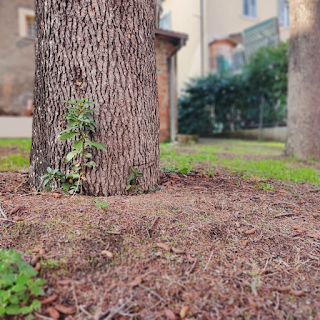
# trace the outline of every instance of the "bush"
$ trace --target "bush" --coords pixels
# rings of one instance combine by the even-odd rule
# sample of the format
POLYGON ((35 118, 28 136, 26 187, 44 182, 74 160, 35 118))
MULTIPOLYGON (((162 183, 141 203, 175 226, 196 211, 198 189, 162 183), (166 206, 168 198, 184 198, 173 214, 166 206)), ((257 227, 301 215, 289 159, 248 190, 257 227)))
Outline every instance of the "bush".
POLYGON ((235 130, 246 127, 257 126, 259 122, 260 105, 263 97, 264 99, 264 121, 268 124, 274 124, 284 119, 286 115, 287 84, 288 62, 288 43, 282 43, 276 48, 263 48, 253 56, 241 74, 236 74, 226 73, 211 75, 204 78, 192 79, 187 85, 181 98, 179 99, 178 106, 179 131, 186 134, 219 132, 223 130, 235 130))
POLYGON ((0 317, 4 317, 6 315, 16 315, 20 314, 27 315, 29 314, 28 318, 32 319, 31 311, 38 310, 42 307, 40 301, 35 299, 30 304, 31 294, 38 296, 44 295, 44 291, 40 287, 45 281, 41 279, 32 279, 39 273, 33 269, 32 266, 21 260, 22 256, 21 254, 12 250, 12 249, 8 251, 1 248, 0 253, 0 317))

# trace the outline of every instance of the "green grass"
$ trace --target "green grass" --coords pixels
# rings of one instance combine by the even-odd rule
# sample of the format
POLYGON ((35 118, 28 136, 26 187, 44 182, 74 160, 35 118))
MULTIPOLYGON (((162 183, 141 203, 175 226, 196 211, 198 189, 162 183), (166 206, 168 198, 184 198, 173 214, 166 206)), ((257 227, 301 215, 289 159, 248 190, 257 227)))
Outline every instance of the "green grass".
POLYGON ((166 144, 161 144, 160 148, 161 152, 161 164, 163 171, 177 171, 189 172, 196 169, 201 171, 201 164, 203 164, 204 172, 209 173, 208 165, 215 167, 222 167, 230 169, 235 173, 239 173, 247 177, 266 178, 271 178, 284 181, 301 182, 305 182, 316 185, 320 185, 320 176, 318 171, 309 166, 292 158, 287 158, 283 160, 272 159, 272 157, 283 155, 284 143, 257 142, 226 140, 221 140, 216 143, 211 145, 200 145, 176 147, 166 144), (245 159, 249 155, 264 156, 264 159, 245 159))
POLYGON ((16 147, 16 150, 12 151, 12 153, 2 154, 0 151, 0 171, 13 170, 26 170, 29 165, 29 158, 28 153, 31 148, 31 139, 0 139, 0 148, 12 148, 16 147))
POLYGON ((0 139, 0 148, 3 147, 17 147, 22 151, 30 151, 31 147, 31 139, 0 139))
MULTIPOLYGON (((223 167, 248 177, 269 178, 300 183, 305 182, 316 185, 320 185, 320 176, 318 171, 310 166, 319 164, 312 162, 309 166, 292 158, 278 159, 272 159, 283 154, 285 144, 276 142, 261 142, 251 141, 216 139, 205 145, 196 145, 176 147, 169 144, 160 144, 160 152, 161 166, 163 171, 181 172, 186 173, 203 168, 203 171, 211 176, 215 167, 223 167), (264 159, 250 159, 250 156, 264 156, 264 159)), ((18 153, 5 155, 0 156, 0 170, 12 170, 27 169, 29 162, 29 158, 25 152, 30 150, 31 146, 31 139, 0 139, 0 147, 11 147, 18 146, 18 153)))

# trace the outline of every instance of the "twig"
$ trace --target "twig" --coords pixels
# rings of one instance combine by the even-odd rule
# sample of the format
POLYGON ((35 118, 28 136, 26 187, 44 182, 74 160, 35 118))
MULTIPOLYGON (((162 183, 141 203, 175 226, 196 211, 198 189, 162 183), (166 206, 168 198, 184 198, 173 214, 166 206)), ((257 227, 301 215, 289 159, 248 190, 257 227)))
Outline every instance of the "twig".
POLYGON ((115 231, 105 231, 109 234, 111 234, 120 235, 121 233, 122 232, 115 231))
POLYGON ((122 309, 126 308, 129 303, 131 302, 133 297, 129 297, 127 301, 120 305, 120 306, 116 308, 115 307, 113 311, 108 311, 101 315, 100 315, 98 319, 101 320, 110 320, 114 318, 122 309))
POLYGON ((150 228, 148 229, 147 230, 148 235, 151 239, 153 228, 159 218, 159 216, 157 216, 152 223, 150 228))
POLYGON ((54 319, 50 317, 44 316, 36 312, 34 313, 38 318, 46 320, 54 320, 54 319))
POLYGON ((0 217, 0 221, 5 221, 15 223, 17 223, 17 221, 7 219, 1 218, 0 217))
POLYGON ((294 216, 297 214, 293 213, 286 213, 284 214, 276 215, 275 218, 279 218, 289 216, 294 216))
POLYGON ((0 212, 3 216, 6 220, 7 218, 7 216, 4 212, 1 207, 1 202, 0 205, 0 212))
POLYGON ((76 306, 77 313, 79 313, 79 307, 77 298, 75 290, 74 282, 72 282, 72 289, 75 302, 76 306))
POLYGON ((93 315, 92 315, 84 308, 85 307, 81 305, 80 307, 79 305, 79 310, 88 316, 88 317, 93 318, 94 318, 93 315))
POLYGON ((293 203, 283 202, 276 202, 274 203, 268 204, 272 206, 273 205, 284 204, 290 206, 288 205, 293 206, 299 208, 300 208, 300 206, 293 203))
POLYGON ((14 193, 16 193, 19 188, 25 183, 27 179, 25 178, 21 184, 20 184, 15 188, 14 193))
POLYGON ((162 301, 164 300, 159 294, 147 287, 141 284, 139 286, 146 291, 147 291, 158 298, 158 299, 162 301))
POLYGON ((205 272, 209 264, 212 257, 214 251, 212 249, 212 251, 209 258, 207 263, 204 269, 205 272))
POLYGON ((185 273, 188 275, 190 275, 192 273, 197 262, 197 259, 196 259, 190 269, 190 270, 185 273))

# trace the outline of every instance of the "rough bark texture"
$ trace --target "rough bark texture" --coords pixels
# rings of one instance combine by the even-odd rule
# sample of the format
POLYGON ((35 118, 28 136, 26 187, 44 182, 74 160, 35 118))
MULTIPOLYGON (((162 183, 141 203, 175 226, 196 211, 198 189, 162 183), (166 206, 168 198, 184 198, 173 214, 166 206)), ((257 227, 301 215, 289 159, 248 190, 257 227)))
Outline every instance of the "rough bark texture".
POLYGON ((289 86, 288 111, 288 134, 287 153, 303 160, 314 159, 320 159, 320 142, 319 135, 320 113, 320 7, 320 0, 295 0, 290 2, 290 12, 291 16, 290 27, 291 28, 290 49, 289 86))
POLYGON ((69 171, 63 159, 71 149, 71 142, 58 141, 59 133, 67 125, 63 115, 67 112, 65 100, 86 97, 96 102, 95 107, 99 112, 94 116, 98 126, 96 134, 92 137, 95 141, 104 143, 107 147, 107 153, 93 150, 93 159, 97 164, 96 169, 88 170, 86 176, 88 180, 86 187, 87 194, 108 196, 125 193, 126 180, 131 166, 139 168, 144 175, 142 185, 146 190, 157 185, 159 174, 159 124, 155 50, 155 2, 148 0, 36 0, 36 18, 37 28, 36 59, 35 102, 32 149, 31 154, 29 183, 38 188, 42 175, 48 166, 59 169, 63 172, 69 171))

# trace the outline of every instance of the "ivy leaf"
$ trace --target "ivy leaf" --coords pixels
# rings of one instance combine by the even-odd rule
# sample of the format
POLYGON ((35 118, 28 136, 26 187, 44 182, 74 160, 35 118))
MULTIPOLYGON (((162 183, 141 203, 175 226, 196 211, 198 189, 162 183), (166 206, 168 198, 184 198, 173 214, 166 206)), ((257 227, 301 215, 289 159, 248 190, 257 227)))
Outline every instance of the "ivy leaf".
POLYGON ((65 160, 65 162, 67 162, 71 161, 74 157, 75 156, 77 155, 78 151, 79 150, 74 150, 70 152, 67 156, 65 160))
POLYGON ((85 166, 91 167, 95 167, 96 165, 97 164, 93 161, 90 161, 86 163, 85 166))
POLYGON ((130 182, 134 179, 135 176, 134 173, 132 173, 128 176, 127 181, 130 182))
POLYGON ((19 305, 20 304, 11 304, 5 308, 5 311, 7 315, 16 315, 20 313, 21 309, 19 305))
POLYGON ((73 148, 77 150, 81 150, 83 147, 83 141, 81 140, 74 142, 72 146, 73 148))
POLYGON ((126 188, 126 190, 129 190, 132 186, 131 185, 127 185, 126 188))
POLYGON ((105 145, 101 143, 92 141, 91 143, 92 145, 93 146, 101 150, 106 152, 107 151, 105 145))
POLYGON ((65 133, 60 136, 59 139, 62 140, 66 140, 72 138, 78 134, 79 133, 73 132, 68 132, 70 133, 65 133))

